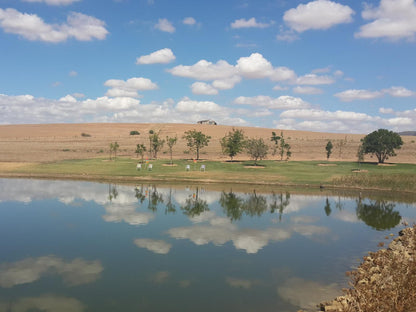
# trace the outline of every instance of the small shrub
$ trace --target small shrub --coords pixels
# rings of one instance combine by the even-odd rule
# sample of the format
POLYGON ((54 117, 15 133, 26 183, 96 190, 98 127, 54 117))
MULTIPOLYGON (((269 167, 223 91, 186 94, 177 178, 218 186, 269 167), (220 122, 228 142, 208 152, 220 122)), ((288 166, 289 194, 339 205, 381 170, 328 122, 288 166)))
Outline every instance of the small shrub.
POLYGON ((87 133, 81 133, 81 136, 84 137, 91 137, 91 135, 87 133))
POLYGON ((136 130, 132 130, 134 131, 130 131, 130 135, 140 135, 140 132, 136 130))
POLYGON ((69 149, 64 149, 61 151, 65 152, 69 152, 71 150, 69 149))

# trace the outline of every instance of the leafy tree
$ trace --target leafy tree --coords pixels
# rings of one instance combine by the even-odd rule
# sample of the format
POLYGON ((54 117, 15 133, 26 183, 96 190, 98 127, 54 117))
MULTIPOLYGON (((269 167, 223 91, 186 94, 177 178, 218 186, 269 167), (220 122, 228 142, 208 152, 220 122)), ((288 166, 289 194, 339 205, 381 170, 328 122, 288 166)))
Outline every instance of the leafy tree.
POLYGON ((332 153, 333 145, 331 141, 329 140, 327 143, 326 147, 325 148, 326 152, 327 160, 329 160, 330 156, 332 153))
POLYGON ((117 141, 113 143, 112 141, 110 144, 110 159, 111 161, 111 156, 113 152, 114 154, 114 159, 116 159, 117 151, 119 149, 119 145, 117 141))
POLYGON ((130 130, 130 135, 140 135, 140 132, 136 130, 132 130, 131 132, 130 130))
POLYGON ((290 152, 291 147, 289 143, 288 144, 284 138, 283 132, 281 132, 280 136, 277 136, 275 132, 272 132, 272 134, 271 141, 275 143, 273 153, 274 156, 279 150, 279 154, 282 161, 284 156, 286 153, 286 159, 288 160, 291 156, 291 150, 290 152))
POLYGON ((233 157, 242 152, 244 148, 245 143, 245 139, 244 130, 234 129, 227 134, 227 135, 222 138, 220 142, 221 144, 223 154, 228 155, 231 159, 232 162, 233 158, 233 157))
POLYGON ((144 154, 146 150, 146 146, 145 148, 144 144, 137 144, 135 153, 137 154, 137 158, 139 154, 141 157, 141 163, 143 163, 144 155, 144 154))
POLYGON ((379 163, 385 163, 383 162, 392 156, 396 156, 395 149, 400 149, 403 144, 403 142, 399 134, 385 129, 380 129, 373 132, 364 137, 361 141, 362 141, 363 150, 365 154, 372 154, 376 155, 379 163))
POLYGON ((165 142, 165 140, 161 139, 158 133, 153 132, 152 134, 149 134, 149 139, 153 158, 157 159, 157 155, 158 153, 162 148, 165 142))
POLYGON ((246 150, 249 156, 255 161, 255 165, 257 165, 257 160, 261 160, 265 158, 267 156, 268 150, 269 147, 267 146, 262 138, 256 139, 258 138, 251 138, 253 139, 248 139, 246 143, 246 150))
POLYGON ((273 131, 272 134, 271 141, 274 142, 275 146, 274 144, 273 155, 275 155, 276 154, 279 144, 281 137, 276 135, 276 132, 273 131))
POLYGON ((171 137, 167 136, 166 139, 167 144, 169 148, 170 158, 171 165, 173 163, 172 159, 173 151, 173 147, 177 142, 177 137, 175 136, 176 137, 171 137))
POLYGON ((148 133, 149 133, 149 158, 152 158, 153 153, 152 146, 152 135, 154 134, 154 130, 150 129, 148 133))
POLYGON ((336 144, 336 148, 337 146, 339 152, 339 156, 340 160, 342 158, 342 154, 343 150, 347 143, 347 137, 343 138, 345 139, 339 140, 336 144))
POLYGON ((197 160, 199 160, 200 149, 201 149, 206 146, 208 146, 208 144, 212 136, 208 136, 199 131, 194 130, 190 130, 186 131, 184 136, 182 137, 187 140, 187 146, 191 148, 190 149, 195 151, 196 153, 197 160))

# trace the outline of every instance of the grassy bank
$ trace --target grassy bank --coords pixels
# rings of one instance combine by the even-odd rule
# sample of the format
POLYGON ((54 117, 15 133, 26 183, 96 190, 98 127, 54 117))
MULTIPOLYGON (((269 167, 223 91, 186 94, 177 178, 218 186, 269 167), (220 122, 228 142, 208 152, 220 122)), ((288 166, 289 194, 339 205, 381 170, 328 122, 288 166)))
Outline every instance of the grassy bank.
POLYGON ((0 171, 3 175, 51 177, 57 178, 61 177, 97 180, 108 179, 112 177, 125 180, 172 181, 178 181, 189 182, 193 181, 230 183, 297 185, 353 188, 394 190, 410 192, 416 192, 416 165, 410 164, 398 164, 381 166, 373 163, 364 163, 359 166, 354 162, 283 161, 261 161, 256 167, 252 161, 236 162, 200 161, 196 163, 185 160, 175 160, 172 166, 165 160, 150 161, 153 166, 152 172, 146 169, 147 164, 143 164, 143 169, 140 171, 136 170, 137 159, 127 158, 117 158, 117 161, 97 158, 84 160, 69 160, 51 163, 31 164, 15 167, 0 171), (201 165, 205 165, 206 171, 200 171, 201 165), (186 171, 186 165, 190 165, 190 170, 186 171))

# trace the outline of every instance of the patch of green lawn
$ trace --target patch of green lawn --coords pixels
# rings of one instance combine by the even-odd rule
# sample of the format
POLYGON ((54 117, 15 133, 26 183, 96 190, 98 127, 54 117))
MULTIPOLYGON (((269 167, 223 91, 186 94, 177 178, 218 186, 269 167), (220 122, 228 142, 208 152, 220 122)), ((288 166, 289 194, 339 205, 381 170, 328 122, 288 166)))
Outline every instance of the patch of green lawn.
POLYGON ((300 185, 331 185, 351 187, 361 187, 398 189, 402 186, 406 190, 415 191, 416 165, 408 164, 397 164, 390 166, 381 166, 370 163, 364 163, 359 165, 355 162, 330 162, 324 163, 316 161, 274 161, 268 160, 260 161, 256 167, 253 161, 237 162, 202 161, 195 162, 186 160, 177 160, 173 162, 174 166, 169 166, 169 160, 154 160, 149 162, 154 166, 151 171, 147 170, 148 164, 142 164, 142 170, 136 170, 137 159, 127 158, 119 158, 111 161, 107 159, 97 158, 82 160, 69 160, 53 163, 40 164, 17 168, 14 172, 39 174, 55 176, 60 175, 88 176, 96 179, 116 177, 136 178, 153 180, 212 181, 210 182, 287 184, 300 185), (205 172, 200 171, 202 163, 206 168, 205 172), (360 173, 355 173, 353 169, 360 169, 360 173), (190 165, 190 170, 186 171, 186 165, 190 165))

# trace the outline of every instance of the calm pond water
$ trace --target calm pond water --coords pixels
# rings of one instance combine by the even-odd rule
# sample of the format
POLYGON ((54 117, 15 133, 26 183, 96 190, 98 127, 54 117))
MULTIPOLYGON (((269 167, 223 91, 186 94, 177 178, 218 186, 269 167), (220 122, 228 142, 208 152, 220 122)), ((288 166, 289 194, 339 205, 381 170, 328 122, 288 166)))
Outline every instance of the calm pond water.
POLYGON ((292 194, 286 191, 263 194, 261 188, 247 192, 232 192, 230 188, 219 191, 210 191, 206 187, 184 186, 169 187, 144 184, 137 187, 84 182, 0 179, 0 311, 62 311, 66 312, 95 311, 294 311, 301 309, 311 309, 322 300, 332 298, 340 294, 340 289, 347 286, 345 274, 370 250, 376 251, 378 242, 390 242, 385 237, 400 230, 402 221, 416 222, 416 205, 367 198, 292 194))

